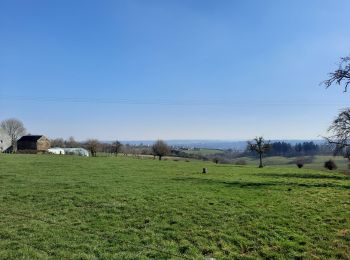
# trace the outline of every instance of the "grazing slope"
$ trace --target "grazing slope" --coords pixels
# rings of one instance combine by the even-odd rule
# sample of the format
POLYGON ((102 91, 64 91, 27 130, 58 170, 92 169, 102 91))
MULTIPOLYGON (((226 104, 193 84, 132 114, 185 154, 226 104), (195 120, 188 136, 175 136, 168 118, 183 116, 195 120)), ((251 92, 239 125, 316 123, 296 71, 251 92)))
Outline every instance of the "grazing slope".
POLYGON ((212 255, 218 259, 240 258, 244 259, 267 258, 350 258, 350 177, 343 174, 293 168, 268 168, 260 169, 249 166, 214 165, 210 163, 162 161, 143 159, 105 157, 101 158, 85 158, 69 156, 0 155, 0 258, 74 258, 93 259, 97 258, 142 259, 154 258, 158 259, 201 258, 205 255, 212 255), (207 167, 209 171, 207 175, 200 174, 202 167, 207 167))

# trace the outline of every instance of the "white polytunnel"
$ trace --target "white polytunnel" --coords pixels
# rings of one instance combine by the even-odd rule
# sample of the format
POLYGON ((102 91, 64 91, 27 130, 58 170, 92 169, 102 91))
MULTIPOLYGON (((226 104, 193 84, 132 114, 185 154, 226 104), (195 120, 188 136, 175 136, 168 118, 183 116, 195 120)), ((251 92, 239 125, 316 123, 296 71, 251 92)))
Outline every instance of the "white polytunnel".
POLYGON ((83 148, 61 148, 64 150, 65 154, 71 155, 88 156, 89 156, 89 151, 83 148))

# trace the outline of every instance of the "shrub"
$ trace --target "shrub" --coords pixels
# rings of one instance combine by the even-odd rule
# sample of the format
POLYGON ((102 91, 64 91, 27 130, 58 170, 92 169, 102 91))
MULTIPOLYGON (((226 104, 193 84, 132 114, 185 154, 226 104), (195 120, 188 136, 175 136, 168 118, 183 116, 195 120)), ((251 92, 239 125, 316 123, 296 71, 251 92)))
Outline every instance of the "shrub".
POLYGON ((305 160, 304 158, 297 158, 295 162, 298 168, 302 168, 304 166, 305 160))
POLYGON ((324 163, 324 167, 329 170, 333 170, 337 169, 337 167, 334 161, 333 160, 329 160, 324 163))
POLYGON ((220 160, 218 157, 215 157, 212 159, 215 164, 218 164, 220 160))

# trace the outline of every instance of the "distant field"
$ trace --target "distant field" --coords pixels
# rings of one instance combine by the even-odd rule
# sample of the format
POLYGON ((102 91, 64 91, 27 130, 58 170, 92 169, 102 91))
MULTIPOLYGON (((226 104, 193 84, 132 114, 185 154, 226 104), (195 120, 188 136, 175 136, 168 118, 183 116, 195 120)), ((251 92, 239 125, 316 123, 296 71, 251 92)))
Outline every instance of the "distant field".
POLYGON ((202 259, 206 255, 211 255, 219 259, 252 259, 261 258, 292 259, 296 258, 333 259, 350 259, 350 177, 340 173, 290 167, 268 167, 261 169, 254 166, 215 165, 209 162, 162 161, 127 157, 107 157, 87 158, 71 156, 29 155, 0 155, 0 259, 187 259, 202 259), (200 174, 203 167, 208 167, 209 174, 200 174))
POLYGON ((189 154, 196 154, 205 155, 203 156, 207 155, 218 154, 223 153, 223 150, 217 149, 210 149, 200 148, 200 149, 184 150, 182 151, 185 152, 189 154))
MULTIPOLYGON (((331 159, 335 162, 338 168, 337 171, 349 171, 349 160, 340 156, 322 156, 316 155, 318 156, 305 156, 305 162, 304 167, 306 168, 324 170, 324 162, 331 159)), ((292 167, 296 167, 295 163, 296 157, 287 157, 273 156, 271 157, 266 157, 263 161, 265 166, 292 167)), ((258 158, 246 157, 241 157, 234 160, 234 163, 238 161, 243 160, 249 165, 258 165, 259 163, 258 158)))

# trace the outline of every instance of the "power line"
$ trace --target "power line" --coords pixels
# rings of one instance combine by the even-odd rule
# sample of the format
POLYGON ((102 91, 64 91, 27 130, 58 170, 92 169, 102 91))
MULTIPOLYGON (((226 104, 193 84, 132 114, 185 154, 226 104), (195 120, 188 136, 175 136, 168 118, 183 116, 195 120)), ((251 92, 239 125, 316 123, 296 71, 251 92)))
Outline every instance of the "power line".
POLYGON ((12 101, 18 101, 40 103, 48 103, 52 102, 57 103, 69 103, 106 104, 129 105, 150 105, 173 106, 348 106, 345 104, 334 103, 316 102, 292 102, 294 103, 268 102, 244 101, 245 102, 234 100, 230 101, 226 100, 209 100, 205 101, 185 99, 180 100, 170 99, 139 99, 121 98, 117 99, 111 98, 100 98, 78 97, 40 97, 18 96, 0 96, 0 100, 12 101))

